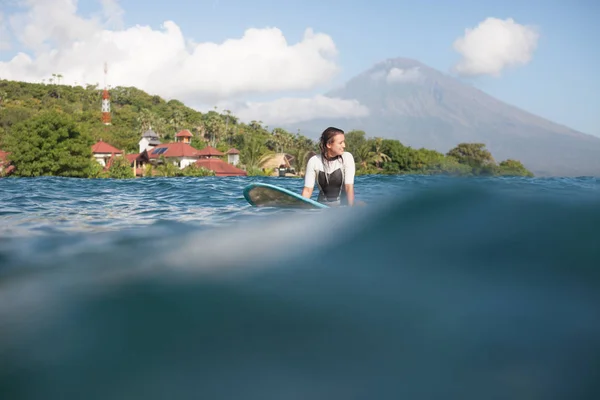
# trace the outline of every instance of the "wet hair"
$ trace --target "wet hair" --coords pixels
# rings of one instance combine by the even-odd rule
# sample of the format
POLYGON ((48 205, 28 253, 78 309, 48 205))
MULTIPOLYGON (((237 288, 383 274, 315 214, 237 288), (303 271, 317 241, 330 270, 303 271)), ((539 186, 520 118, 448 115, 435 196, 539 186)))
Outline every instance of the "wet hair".
POLYGON ((338 128, 334 127, 327 127, 322 133, 319 144, 320 152, 323 159, 327 159, 326 155, 327 151, 327 144, 331 143, 336 135, 340 134, 344 134, 344 131, 338 128))

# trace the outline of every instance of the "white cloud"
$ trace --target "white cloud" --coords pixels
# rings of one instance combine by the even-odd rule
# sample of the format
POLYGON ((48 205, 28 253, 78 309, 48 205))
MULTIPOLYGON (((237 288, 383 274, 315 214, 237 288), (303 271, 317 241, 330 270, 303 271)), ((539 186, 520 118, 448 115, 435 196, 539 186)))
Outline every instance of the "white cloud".
POLYGON ((423 78, 423 75, 419 69, 419 67, 415 67, 404 69, 396 67, 392 67, 389 71, 382 69, 373 72, 369 75, 372 80, 379 81, 384 81, 390 84, 416 82, 423 78))
POLYGON ((385 80, 389 83, 398 83, 415 82, 419 80, 422 76, 420 71, 418 67, 407 69, 402 69, 394 67, 388 73, 385 80))
POLYGON ((123 12, 116 0, 101 0, 104 12, 90 19, 77 15, 77 0, 25 0, 26 12, 10 16, 10 25, 14 38, 33 53, 20 53, 7 62, 0 62, 0 76, 6 79, 38 82, 54 73, 63 75, 63 84, 103 83, 103 62, 109 65, 108 83, 112 86, 135 86, 143 90, 168 98, 211 103, 247 94, 270 93, 279 91, 306 90, 328 82, 339 70, 334 59, 338 52, 333 41, 328 35, 306 30, 300 43, 290 44, 278 28, 247 29, 241 38, 230 39, 221 43, 197 42, 186 37, 175 22, 166 20, 160 30, 138 25, 123 29, 113 29, 108 26, 121 24, 123 12))
POLYGON ((53 50, 60 51, 62 46, 66 46, 76 41, 89 40, 94 34, 100 30, 101 26, 97 19, 85 19, 76 15, 77 5, 77 0, 23 0, 19 4, 28 10, 26 12, 15 14, 9 17, 11 31, 18 42, 26 48, 38 53, 49 52, 53 50))
POLYGON ((537 46, 539 35, 535 28, 518 24, 512 19, 501 20, 496 18, 488 18, 473 29, 466 29, 464 36, 457 39, 453 45, 454 49, 464 57, 455 67, 455 71, 463 75, 486 75, 499 76, 503 69, 529 63, 537 46))
POLYGON ((313 119, 322 118, 336 118, 359 117, 367 116, 369 113, 369 109, 355 100, 348 100, 317 95, 311 98, 295 98, 287 97, 268 102, 248 102, 242 105, 230 105, 231 109, 242 121, 249 122, 252 120, 262 121, 268 125, 282 124, 290 124, 313 119))

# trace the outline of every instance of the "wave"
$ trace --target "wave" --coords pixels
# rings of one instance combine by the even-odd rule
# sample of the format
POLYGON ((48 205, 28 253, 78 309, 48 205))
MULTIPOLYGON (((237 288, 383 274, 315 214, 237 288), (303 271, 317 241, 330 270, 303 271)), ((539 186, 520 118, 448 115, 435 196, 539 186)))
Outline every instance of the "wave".
MULTIPOLYGON (((231 198, 246 181, 215 188, 214 198, 227 199, 204 216, 210 223, 197 224, 194 220, 160 218, 121 229, 66 232, 0 239, 0 390, 8 398, 236 398, 324 398, 595 398, 599 392, 597 373, 600 361, 600 239, 597 183, 586 181, 440 181, 406 177, 401 186, 387 187, 393 180, 372 180, 373 194, 365 207, 301 211, 252 209, 231 198)), ((192 192, 185 203, 196 213, 207 207, 189 204, 196 197, 192 192)), ((132 219, 157 211, 143 208, 132 219)), ((159 184, 166 193, 175 189, 167 183, 159 184)))

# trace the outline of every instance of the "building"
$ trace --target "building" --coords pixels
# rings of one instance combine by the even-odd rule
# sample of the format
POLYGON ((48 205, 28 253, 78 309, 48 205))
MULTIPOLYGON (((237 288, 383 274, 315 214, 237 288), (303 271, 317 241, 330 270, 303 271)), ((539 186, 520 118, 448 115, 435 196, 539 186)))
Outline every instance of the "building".
MULTIPOLYGON (((133 167, 135 161, 137 166, 149 162, 154 165, 158 164, 160 159, 164 158, 165 162, 171 163, 181 169, 183 169, 190 165, 195 164, 210 170, 214 171, 216 176, 247 176, 247 172, 231 164, 239 164, 239 151, 232 148, 226 154, 211 146, 198 150, 190 145, 193 135, 189 130, 185 129, 176 134, 174 143, 160 143, 155 133, 150 130, 144 133, 140 141, 140 154, 127 156, 133 167), (220 158, 227 155, 230 163, 226 162, 220 158), (144 155, 144 151, 147 156, 147 161, 144 155)), ((136 175, 143 173, 136 170, 136 175)))
POLYGON ((226 153, 228 158, 228 163, 232 165, 237 166, 239 163, 240 151, 234 148, 230 148, 226 153))
POLYGON ((139 153, 141 153, 145 150, 150 151, 157 146, 161 144, 159 137, 151 128, 142 134, 142 137, 139 142, 139 153))
POLYGON ((143 176, 144 172, 143 169, 150 161, 148 153, 145 149, 144 151, 138 154, 127 154, 126 157, 129 161, 130 165, 133 169, 135 176, 143 176))
POLYGON ((177 133, 176 138, 175 136, 176 142, 180 142, 184 143, 191 144, 192 133, 189 130, 185 129, 177 133))
MULTIPOLYGON (((220 158, 226 154, 210 146, 206 146, 206 147, 196 152, 199 158, 195 165, 214 171, 216 176, 222 177, 223 176, 247 176, 247 172, 228 163, 220 158)), ((230 153, 231 150, 226 153, 230 153)))
POLYGON ((218 158, 200 158, 196 163, 196 165, 211 170, 215 172, 215 176, 221 177, 226 176, 247 176, 247 172, 232 165, 218 158))
POLYGON ((98 162, 104 167, 109 167, 109 161, 114 157, 123 156, 124 152, 105 142, 103 142, 101 138, 99 141, 92 146, 92 150, 93 156, 97 162, 98 162))
POLYGON ((276 154, 265 155, 259 162, 259 166, 263 171, 272 170, 274 176, 282 176, 295 175, 295 170, 292 165, 294 157, 286 153, 274 153, 276 154))
POLYGON ((159 158, 164 157, 167 162, 170 162, 182 169, 196 162, 199 158, 197 155, 198 150, 186 143, 181 142, 171 143, 159 144, 148 152, 149 161, 157 165, 159 158))
POLYGON ((218 158, 225 155, 225 154, 213 147, 209 145, 206 146, 206 147, 200 150, 197 150, 197 153, 196 153, 199 158, 218 158))

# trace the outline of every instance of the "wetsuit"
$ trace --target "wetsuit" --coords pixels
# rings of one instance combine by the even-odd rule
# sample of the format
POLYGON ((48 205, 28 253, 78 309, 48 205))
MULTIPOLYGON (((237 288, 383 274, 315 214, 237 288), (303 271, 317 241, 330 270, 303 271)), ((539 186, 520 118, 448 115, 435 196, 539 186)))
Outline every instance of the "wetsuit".
POLYGON ((324 159, 321 154, 311 157, 307 164, 305 178, 305 187, 314 188, 315 182, 319 188, 318 202, 332 206, 347 204, 345 185, 354 183, 355 169, 355 164, 353 156, 349 152, 345 152, 341 155, 331 160, 324 159))

